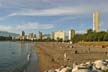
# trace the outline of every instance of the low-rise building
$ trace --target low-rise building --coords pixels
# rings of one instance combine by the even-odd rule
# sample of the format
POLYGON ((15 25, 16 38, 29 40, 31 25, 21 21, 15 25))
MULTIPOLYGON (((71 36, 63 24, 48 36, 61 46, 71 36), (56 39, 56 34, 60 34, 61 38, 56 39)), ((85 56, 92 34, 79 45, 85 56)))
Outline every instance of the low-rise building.
POLYGON ((54 32, 54 40, 62 39, 64 42, 65 38, 65 33, 61 31, 57 32, 54 32))

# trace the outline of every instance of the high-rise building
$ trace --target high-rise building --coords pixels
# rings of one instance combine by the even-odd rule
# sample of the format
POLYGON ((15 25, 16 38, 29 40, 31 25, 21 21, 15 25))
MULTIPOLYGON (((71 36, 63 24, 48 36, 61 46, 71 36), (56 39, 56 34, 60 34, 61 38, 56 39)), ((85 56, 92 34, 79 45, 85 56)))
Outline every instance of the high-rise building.
POLYGON ((75 34, 75 30, 71 30, 73 29, 69 30, 69 40, 72 40, 74 38, 75 34))
POLYGON ((54 40, 56 40, 60 39, 65 40, 65 33, 63 32, 54 32, 54 40))
POLYGON ((32 40, 33 40, 33 33, 29 33, 29 34, 27 38, 27 39, 32 40))
POLYGON ((20 41, 21 40, 25 40, 26 36, 25 37, 25 33, 26 32, 22 31, 19 36, 20 41))
POLYGON ((34 34, 34 38, 36 38, 36 34, 34 34))
POLYGON ((52 32, 51 34, 51 38, 53 41, 54 37, 54 32, 52 32))
POLYGON ((34 38, 33 33, 29 33, 29 38, 33 38, 33 36, 34 38))
POLYGON ((25 36, 25 32, 23 30, 20 34, 20 36, 25 36))
POLYGON ((93 31, 95 32, 99 32, 99 13, 98 12, 94 12, 93 15, 93 31))
POLYGON ((36 34, 33 34, 32 32, 30 33, 29 34, 27 38, 29 40, 36 40, 36 34))
POLYGON ((34 36, 34 40, 38 39, 37 38, 35 33, 34 36))
POLYGON ((39 39, 42 40, 42 36, 43 38, 42 32, 39 31, 39 39))

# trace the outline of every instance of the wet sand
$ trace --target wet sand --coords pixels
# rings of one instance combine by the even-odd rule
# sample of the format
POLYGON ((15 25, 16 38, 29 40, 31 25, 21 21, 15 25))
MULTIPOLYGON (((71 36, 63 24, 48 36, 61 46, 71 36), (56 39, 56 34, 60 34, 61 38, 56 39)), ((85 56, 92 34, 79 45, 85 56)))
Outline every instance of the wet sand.
POLYGON ((72 67, 73 63, 83 63, 88 61, 92 61, 100 59, 107 59, 108 57, 108 46, 102 47, 102 45, 91 45, 79 44, 81 43, 77 44, 74 44, 74 45, 67 43, 50 42, 49 42, 37 42, 36 45, 36 51, 38 58, 39 65, 40 71, 41 72, 43 72, 50 69, 54 69, 64 65, 67 65, 72 67), (65 55, 66 57, 63 56, 65 55))
POLYGON ((25 72, 39 72, 38 66, 38 62, 36 54, 34 50, 35 49, 33 49, 30 55, 29 61, 27 67, 24 71, 25 72))

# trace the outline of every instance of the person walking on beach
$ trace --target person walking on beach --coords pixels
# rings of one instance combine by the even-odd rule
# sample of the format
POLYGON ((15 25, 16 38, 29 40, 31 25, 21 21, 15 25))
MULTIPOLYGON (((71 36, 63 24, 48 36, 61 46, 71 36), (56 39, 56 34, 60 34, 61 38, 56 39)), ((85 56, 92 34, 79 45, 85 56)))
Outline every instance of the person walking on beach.
POLYGON ((64 53, 64 60, 67 60, 67 55, 68 54, 64 53))

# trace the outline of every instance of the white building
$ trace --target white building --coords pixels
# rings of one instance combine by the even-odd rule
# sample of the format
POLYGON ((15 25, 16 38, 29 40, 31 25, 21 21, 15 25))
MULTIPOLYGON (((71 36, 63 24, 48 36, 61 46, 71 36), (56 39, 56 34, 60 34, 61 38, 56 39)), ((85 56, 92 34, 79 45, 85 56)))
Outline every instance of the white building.
POLYGON ((33 40, 34 38, 33 33, 29 33, 28 38, 26 39, 33 40))
POLYGON ((54 32, 54 40, 56 40, 60 39, 65 40, 65 33, 63 32, 54 32))

